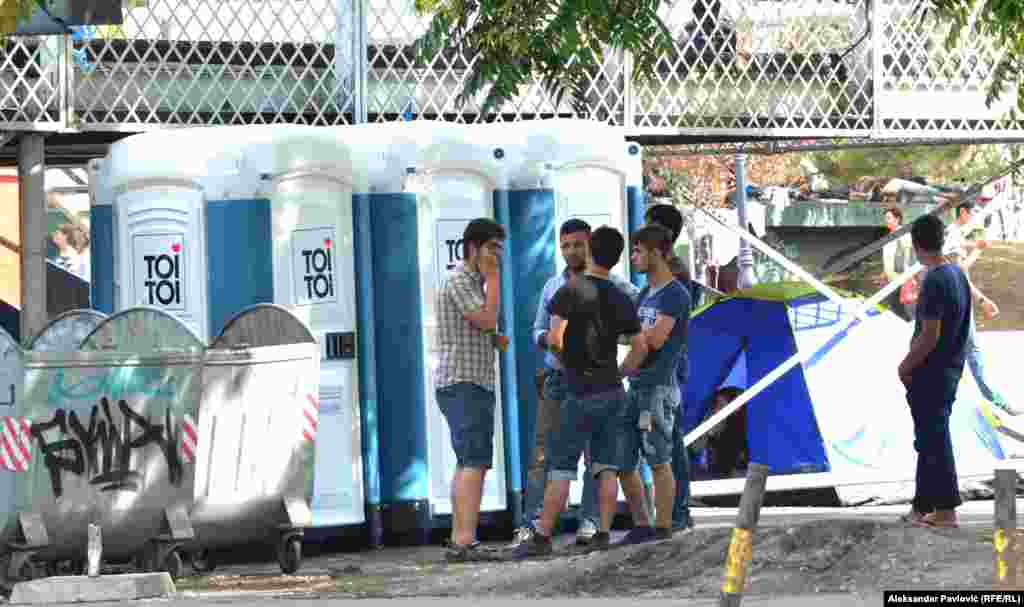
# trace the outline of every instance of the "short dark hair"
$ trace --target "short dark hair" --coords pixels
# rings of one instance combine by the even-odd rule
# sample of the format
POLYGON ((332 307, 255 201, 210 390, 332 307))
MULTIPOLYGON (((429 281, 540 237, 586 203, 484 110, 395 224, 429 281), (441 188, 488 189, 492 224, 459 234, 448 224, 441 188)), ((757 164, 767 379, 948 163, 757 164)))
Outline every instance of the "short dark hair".
POLYGON ((603 268, 611 270, 620 261, 622 253, 625 247, 625 241, 621 233, 616 229, 606 226, 601 226, 592 232, 590 242, 590 249, 594 264, 603 268))
POLYGON ((470 244, 474 245, 477 250, 481 248, 483 244, 493 239, 505 239, 506 235, 504 228, 496 222, 488 218, 478 218, 471 221, 464 230, 463 239, 464 255, 468 256, 470 252, 470 244))
POLYGON ((970 211, 975 208, 975 203, 972 201, 966 201, 968 202, 963 202, 957 205, 957 216, 965 210, 970 211))
POLYGON ((915 220, 912 226, 911 232, 912 242, 914 246, 924 251, 936 253, 941 252, 945 238, 945 224, 937 217, 933 215, 924 215, 915 220))
POLYGON ((650 250, 659 250, 667 261, 671 255, 672 249, 671 234, 668 228, 656 223, 652 223, 641 228, 634 233, 631 238, 633 245, 641 245, 650 250))
POLYGON ((584 232, 589 235, 591 232, 591 228, 589 224, 583 220, 576 218, 572 218, 563 223, 560 229, 560 236, 565 236, 569 234, 584 232))
POLYGON ((890 213, 902 224, 904 220, 904 216, 902 210, 896 207, 886 208, 885 213, 890 213))
POLYGON ((658 224, 669 230, 672 244, 678 239, 681 233, 683 224, 683 218, 682 214, 675 206, 668 204, 658 204, 650 207, 645 211, 645 222, 658 224))

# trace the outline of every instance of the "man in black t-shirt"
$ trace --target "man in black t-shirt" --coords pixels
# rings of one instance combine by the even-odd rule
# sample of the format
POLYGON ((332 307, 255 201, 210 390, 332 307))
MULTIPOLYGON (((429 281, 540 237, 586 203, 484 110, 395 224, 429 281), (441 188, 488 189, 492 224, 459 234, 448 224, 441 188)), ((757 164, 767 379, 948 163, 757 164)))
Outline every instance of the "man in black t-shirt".
MULTIPOLYGON (((618 496, 617 477, 636 468, 638 448, 634 421, 630 416, 622 381, 623 374, 633 374, 648 354, 634 303, 607 276, 620 259, 626 243, 619 231, 603 226, 593 232, 590 243, 590 257, 585 275, 576 275, 555 293, 548 307, 552 326, 547 345, 560 357, 566 372, 568 396, 562 404, 556 429, 546 441, 548 479, 540 521, 532 538, 515 548, 515 559, 552 553, 551 533, 558 515, 565 507, 571 481, 576 480, 578 461, 589 440, 592 448, 592 466, 590 471, 598 481, 599 530, 591 542, 591 548, 606 548, 609 544, 609 532, 618 496), (620 368, 616 360, 619 336, 629 336, 631 349, 620 368)), ((642 495, 624 485, 635 518, 643 512, 642 495)))

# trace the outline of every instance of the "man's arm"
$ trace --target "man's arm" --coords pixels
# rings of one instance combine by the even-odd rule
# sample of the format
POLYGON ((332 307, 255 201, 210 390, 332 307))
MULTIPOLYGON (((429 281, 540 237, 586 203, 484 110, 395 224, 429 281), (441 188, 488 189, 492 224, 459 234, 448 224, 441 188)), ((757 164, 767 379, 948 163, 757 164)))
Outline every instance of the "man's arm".
POLYGON ((647 339, 641 333, 635 333, 629 338, 630 351, 624 359, 620 367, 620 372, 624 375, 628 376, 636 373, 646 357, 648 353, 647 339))
POLYGON ((553 285, 553 281, 549 280, 545 285, 542 291, 540 304, 539 304, 533 327, 533 333, 534 343, 543 350, 547 349, 547 338, 551 320, 547 308, 551 298, 550 290, 553 285))
POLYGON ((654 325, 642 331, 649 351, 655 351, 660 350, 670 335, 678 319, 682 318, 689 313, 690 301, 685 289, 681 286, 676 289, 674 284, 666 287, 660 300, 661 306, 658 311, 654 325))
POLYGON ((937 346, 941 333, 941 319, 923 319, 921 323, 921 331, 912 341, 909 352, 899 366, 899 375, 903 378, 909 377, 912 372, 924 362, 927 357, 937 346))
POLYGON ((497 328, 500 303, 500 280, 496 276, 488 278, 486 300, 479 294, 469 275, 459 273, 451 275, 448 284, 449 293, 461 314, 472 324, 481 331, 491 331, 497 328))

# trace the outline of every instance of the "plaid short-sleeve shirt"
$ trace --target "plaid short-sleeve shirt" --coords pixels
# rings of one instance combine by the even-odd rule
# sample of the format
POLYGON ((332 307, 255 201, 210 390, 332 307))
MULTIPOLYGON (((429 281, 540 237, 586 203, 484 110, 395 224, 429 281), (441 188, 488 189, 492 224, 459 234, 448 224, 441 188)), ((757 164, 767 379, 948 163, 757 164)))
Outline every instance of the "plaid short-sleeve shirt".
POLYGON ((436 306, 438 317, 438 339, 439 361, 434 377, 435 387, 440 388, 462 382, 473 383, 493 392, 495 388, 495 348, 491 336, 475 326, 465 317, 466 313, 481 309, 485 306, 484 276, 461 265, 449 273, 446 280, 437 295, 436 306))

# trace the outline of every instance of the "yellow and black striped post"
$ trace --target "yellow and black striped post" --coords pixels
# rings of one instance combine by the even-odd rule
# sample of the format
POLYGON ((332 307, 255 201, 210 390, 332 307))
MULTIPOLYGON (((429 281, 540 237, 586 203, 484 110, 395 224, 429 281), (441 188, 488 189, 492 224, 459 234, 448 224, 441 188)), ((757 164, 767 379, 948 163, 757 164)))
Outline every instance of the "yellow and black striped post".
POLYGON ((739 511, 726 558, 724 576, 720 600, 720 607, 737 607, 741 604, 746 578, 747 569, 752 556, 752 541, 764 496, 768 467, 762 464, 751 463, 748 468, 746 482, 739 506, 739 511))
POLYGON ((994 525, 993 543, 995 560, 995 587, 1000 588, 1015 588, 1017 584, 1017 552, 1015 544, 1017 540, 1016 519, 1016 497, 1017 471, 1010 469, 996 469, 995 474, 994 525))

